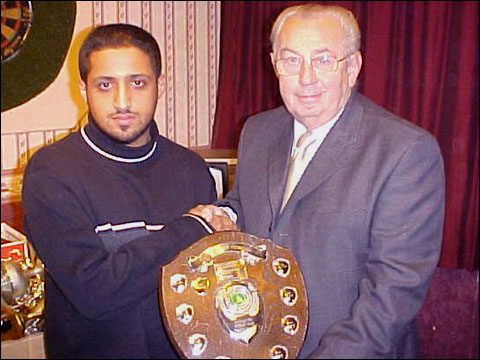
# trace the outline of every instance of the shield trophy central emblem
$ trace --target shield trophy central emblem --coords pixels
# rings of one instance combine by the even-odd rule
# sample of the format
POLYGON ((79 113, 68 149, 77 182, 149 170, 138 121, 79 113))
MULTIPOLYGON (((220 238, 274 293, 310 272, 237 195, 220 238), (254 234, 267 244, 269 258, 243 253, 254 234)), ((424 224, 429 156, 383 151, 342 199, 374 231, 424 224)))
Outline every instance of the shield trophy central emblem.
POLYGON ((202 238, 183 251, 169 264, 162 268, 159 287, 159 301, 164 323, 168 334, 180 355, 189 358, 268 358, 275 359, 294 358, 298 356, 306 334, 308 318, 308 302, 304 281, 299 267, 291 251, 275 244, 270 240, 239 232, 227 232, 215 233, 202 238))

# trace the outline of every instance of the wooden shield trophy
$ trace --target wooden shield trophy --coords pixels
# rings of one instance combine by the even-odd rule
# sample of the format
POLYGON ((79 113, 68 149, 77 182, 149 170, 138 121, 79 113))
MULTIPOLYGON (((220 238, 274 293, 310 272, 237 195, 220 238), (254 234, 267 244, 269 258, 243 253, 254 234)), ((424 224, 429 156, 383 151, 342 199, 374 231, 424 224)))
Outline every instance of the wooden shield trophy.
POLYGON ((308 318, 308 302, 304 281, 299 267, 290 250, 278 246, 270 240, 239 232, 220 232, 204 237, 180 253, 175 260, 162 268, 159 287, 159 302, 166 330, 181 355, 187 358, 269 358, 274 359, 295 358, 299 353, 306 334, 308 318))

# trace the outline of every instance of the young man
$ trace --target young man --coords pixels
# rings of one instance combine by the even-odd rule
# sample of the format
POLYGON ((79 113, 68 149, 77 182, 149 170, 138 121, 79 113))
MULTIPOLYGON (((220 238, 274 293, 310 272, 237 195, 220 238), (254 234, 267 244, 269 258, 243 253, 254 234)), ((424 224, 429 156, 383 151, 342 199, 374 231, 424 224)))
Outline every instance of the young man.
MULTIPOLYGON (((300 358, 410 358, 418 356, 416 351, 415 316, 422 304, 440 253, 444 211, 444 180, 443 161, 437 141, 427 132, 379 107, 353 89, 363 61, 360 52, 360 32, 352 14, 342 7, 306 4, 285 9, 276 20, 271 37, 273 48, 271 59, 279 81, 281 95, 285 106, 253 116, 244 126, 239 146, 239 158, 234 188, 221 203, 238 222, 241 230, 267 238, 293 250, 303 272, 308 294, 310 316, 307 335, 300 358)), ((223 210, 210 206, 200 206, 192 211, 207 218, 223 210)))
POLYGON ((87 37, 80 50, 79 63, 81 78, 80 88, 89 106, 89 123, 79 131, 52 145, 42 148, 32 157, 25 172, 23 194, 26 234, 45 265, 46 305, 46 353, 49 358, 161 358, 176 357, 162 326, 157 297, 157 278, 160 266, 171 261, 180 250, 219 227, 228 227, 224 219, 210 219, 210 225, 194 215, 184 216, 194 205, 215 201, 214 185, 206 164, 197 155, 159 135, 153 116, 158 99, 164 92, 164 79, 161 73, 161 60, 158 45, 150 34, 134 26, 121 24, 98 27, 87 37))

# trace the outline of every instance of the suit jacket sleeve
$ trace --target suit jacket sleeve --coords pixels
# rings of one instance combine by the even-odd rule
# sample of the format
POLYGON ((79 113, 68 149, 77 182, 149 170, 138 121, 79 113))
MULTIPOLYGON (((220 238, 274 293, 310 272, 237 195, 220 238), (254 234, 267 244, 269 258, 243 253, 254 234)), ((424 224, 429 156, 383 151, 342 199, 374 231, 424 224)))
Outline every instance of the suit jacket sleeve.
POLYGON ((359 283, 359 297, 353 304, 349 316, 334 323, 319 340, 319 346, 308 356, 314 358, 381 358, 392 356, 394 345, 399 343, 417 313, 426 295, 428 284, 438 261, 441 247, 444 209, 444 173, 442 157, 436 141, 430 135, 424 135, 411 140, 379 194, 372 219, 370 235, 370 246, 366 274, 359 283))
MULTIPOLYGON (((244 229, 244 220, 240 197, 239 192, 239 177, 235 177, 234 183, 232 188, 227 194, 223 200, 216 202, 216 205, 221 206, 227 206, 231 208, 237 215, 237 224, 240 229, 244 229)), ((248 127, 244 127, 241 133, 238 149, 238 153, 237 158, 241 160, 244 146, 245 130, 248 127)), ((238 161, 236 171, 237 175, 241 169, 242 165, 238 161)))

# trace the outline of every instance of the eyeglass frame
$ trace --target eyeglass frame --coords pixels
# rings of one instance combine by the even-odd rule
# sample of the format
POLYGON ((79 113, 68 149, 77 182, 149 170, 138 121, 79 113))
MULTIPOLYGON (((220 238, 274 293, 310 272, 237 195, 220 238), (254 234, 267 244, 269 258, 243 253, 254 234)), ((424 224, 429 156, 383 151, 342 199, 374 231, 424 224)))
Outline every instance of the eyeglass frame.
MULTIPOLYGON (((346 55, 340 59, 336 59, 337 58, 333 55, 328 55, 331 57, 335 58, 335 64, 334 68, 332 70, 321 72, 313 67, 311 61, 313 59, 310 59, 310 65, 315 73, 316 74, 325 74, 330 72, 334 72, 338 70, 339 63, 345 60, 354 54, 356 52, 352 52, 352 53, 346 55)), ((278 70, 277 65, 279 61, 286 60, 286 58, 282 58, 276 59, 273 60, 274 68, 277 74, 277 75, 288 76, 295 76, 299 75, 301 71, 301 66, 306 63, 305 62, 303 57, 300 57, 301 61, 300 67, 298 73, 292 74, 286 74, 282 73, 278 70)), ((273 56, 273 51, 272 54, 273 56)))

